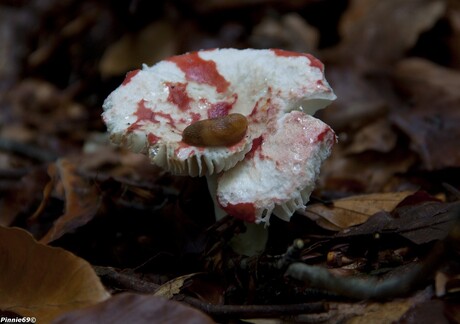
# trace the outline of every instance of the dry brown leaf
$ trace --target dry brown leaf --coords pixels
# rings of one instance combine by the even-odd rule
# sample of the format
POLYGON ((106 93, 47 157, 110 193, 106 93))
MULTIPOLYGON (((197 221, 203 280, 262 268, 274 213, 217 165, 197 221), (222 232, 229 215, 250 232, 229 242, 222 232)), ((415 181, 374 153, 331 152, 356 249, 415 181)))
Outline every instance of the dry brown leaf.
POLYGON ((458 90, 460 87, 460 72, 442 66, 422 58, 409 58, 400 61, 395 67, 393 75, 397 85, 404 93, 409 96, 409 100, 417 105, 422 104, 428 100, 440 99, 446 97, 453 99, 460 99, 460 93, 458 90))
POLYGON ((348 154, 358 154, 370 150, 384 153, 389 152, 395 148, 397 140, 397 136, 390 124, 387 118, 381 118, 367 125, 360 129, 355 135, 351 144, 347 147, 345 152, 348 154))
POLYGON ((296 13, 290 13, 284 15, 278 19, 269 14, 257 25, 254 28, 250 37, 250 44, 256 48, 282 48, 288 50, 302 52, 312 53, 316 52, 319 39, 319 35, 318 31, 307 23, 303 17, 296 13))
POLYGON ((329 310, 326 318, 321 321, 316 321, 314 322, 329 323, 341 323, 354 324, 363 323, 367 324, 382 323, 413 323, 406 321, 399 321, 403 318, 407 320, 407 318, 403 317, 406 312, 411 310, 411 308, 421 303, 428 301, 432 296, 431 290, 422 290, 407 298, 403 298, 385 301, 375 302, 377 301, 366 301, 350 303, 351 302, 329 302, 330 310, 329 310))
POLYGON ((347 131, 358 129, 366 125, 371 121, 387 113, 390 97, 392 96, 388 92, 370 79, 360 73, 350 65, 332 65, 328 64, 326 72, 328 80, 337 96, 337 100, 325 109, 318 111, 317 115, 334 129, 337 133, 347 131))
MULTIPOLYGON (((57 219, 51 228, 39 242, 48 243, 75 229, 88 223, 97 213, 100 202, 100 197, 94 186, 89 184, 77 174, 76 166, 66 159, 60 159, 54 164, 50 166, 48 172, 51 178, 50 182, 45 189, 45 195, 44 202, 46 202, 50 190, 46 190, 51 186, 56 190, 63 190, 65 197, 65 211, 63 215, 57 219)), ((40 209, 44 209, 44 204, 42 204, 40 209)))
POLYGON ((395 80, 397 84, 410 98, 414 105, 404 111, 395 112, 392 116, 392 121, 410 137, 412 149, 418 153, 421 158, 425 168, 429 170, 435 170, 452 167, 460 167, 460 150, 458 150, 458 140, 460 136, 460 112, 458 108, 460 104, 460 73, 435 64, 426 60, 413 58, 401 61, 397 66, 395 72, 395 80))
POLYGON ((338 237, 345 237, 365 235, 371 235, 378 233, 388 235, 397 234, 411 241, 415 244, 420 245, 443 239, 447 236, 455 221, 460 204, 456 202, 452 203, 445 203, 435 200, 430 199, 426 193, 419 191, 403 200, 395 209, 390 212, 382 211, 373 215, 363 224, 349 228, 337 234, 338 237), (423 197, 428 198, 422 201, 423 197))
POLYGON ((320 184, 323 190, 331 191, 365 193, 380 192, 398 191, 398 184, 401 180, 397 175, 406 173, 411 166, 416 162, 417 156, 405 147, 397 147, 390 152, 386 153, 367 151, 360 154, 346 154, 346 143, 340 141, 339 136, 339 143, 335 146, 331 155, 323 164, 320 176, 320 184))
POLYGON ((0 309, 17 313, 23 316, 35 317, 38 323, 47 323, 57 316, 65 312, 91 305, 104 300, 110 296, 88 262, 62 249, 48 246, 36 242, 30 234, 21 229, 0 227, 0 309))
POLYGON ((153 294, 154 296, 163 297, 169 299, 171 299, 174 295, 179 294, 184 287, 184 285, 186 281, 193 277, 197 275, 197 273, 191 273, 193 274, 189 274, 178 277, 168 281, 160 286, 156 290, 153 294))
POLYGON ((348 324, 357 324, 380 323, 392 323, 400 318, 405 313, 409 310, 413 303, 410 300, 402 299, 401 300, 391 301, 384 303, 369 303, 364 309, 363 314, 355 316, 347 321, 348 324))
POLYGON ((104 302, 89 308, 79 310, 65 314, 55 320, 53 324, 66 323, 80 324, 95 323, 163 323, 206 324, 214 323, 214 321, 205 314, 189 306, 173 301, 150 295, 144 295, 129 293, 123 293, 115 296, 104 302))
POLYGON ((117 42, 113 44, 107 49, 102 58, 99 67, 100 71, 103 76, 117 76, 125 73, 131 70, 140 68, 142 64, 151 65, 164 58, 175 54, 176 46, 176 39, 174 36, 174 28, 168 21, 158 21, 151 24, 136 34, 128 34, 124 36, 117 42))
POLYGON ((384 1, 374 0, 354 0, 343 16, 340 25, 340 30, 343 37, 343 41, 340 48, 346 61, 353 61, 359 66, 363 66, 367 69, 373 69, 395 61, 403 56, 407 50, 414 46, 420 34, 434 25, 445 12, 446 4, 445 0, 388 0, 384 1))
MULTIPOLYGON (((443 324, 458 323, 459 318, 456 319, 448 315, 454 315, 448 311, 448 303, 442 300, 438 299, 433 299, 418 303, 414 304, 397 322, 393 321, 393 323, 417 324, 422 323, 430 323, 443 324)), ((453 304, 458 309, 458 303, 453 303, 453 304)))
POLYGON ((333 201, 333 205, 331 207, 321 204, 316 204, 308 206, 303 214, 316 222, 320 226, 327 229, 336 231, 340 230, 364 223, 369 217, 381 211, 385 211, 390 212, 406 197, 414 193, 413 191, 402 191, 404 192, 386 193, 381 193, 362 195, 358 195, 333 201))

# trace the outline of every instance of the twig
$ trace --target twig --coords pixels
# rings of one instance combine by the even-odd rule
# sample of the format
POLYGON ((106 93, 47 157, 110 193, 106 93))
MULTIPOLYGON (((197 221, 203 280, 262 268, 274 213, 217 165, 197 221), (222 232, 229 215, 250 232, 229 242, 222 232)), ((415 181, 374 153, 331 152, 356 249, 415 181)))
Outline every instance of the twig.
POLYGON ((298 262, 291 264, 284 275, 290 276, 298 280, 308 283, 309 288, 323 289, 337 294, 346 297, 357 299, 385 299, 400 296, 408 293, 423 283, 432 276, 435 271, 445 260, 448 252, 452 250, 452 247, 459 244, 460 232, 460 219, 459 214, 460 210, 457 208, 451 212, 457 213, 457 219, 450 233, 444 240, 437 242, 425 260, 401 276, 396 276, 381 281, 373 279, 364 279, 345 277, 338 277, 330 273, 327 269, 317 266, 312 266, 298 262))
POLYGON ((153 293, 159 286, 157 284, 137 278, 132 275, 124 274, 126 273, 119 272, 114 268, 110 267, 94 266, 93 267, 97 275, 113 282, 118 286, 122 287, 122 288, 142 293, 153 293))
MULTIPOLYGON (((286 305, 221 305, 211 304, 192 297, 179 294, 174 297, 175 300, 186 303, 195 308, 199 309, 213 317, 219 317, 223 316, 237 318, 250 318, 255 317, 264 318, 268 318, 292 315, 317 313, 324 312, 328 309, 324 303, 309 303, 286 305)), ((143 293, 152 293, 156 291, 159 285, 122 273, 111 267, 92 266, 99 276, 112 281, 119 287, 133 291, 143 293)))
POLYGON ((176 300, 184 302, 204 312, 213 317, 238 318, 272 318, 284 316, 304 314, 321 313, 327 311, 327 305, 320 302, 296 304, 278 305, 219 305, 207 303, 192 297, 179 295, 174 299, 176 300))

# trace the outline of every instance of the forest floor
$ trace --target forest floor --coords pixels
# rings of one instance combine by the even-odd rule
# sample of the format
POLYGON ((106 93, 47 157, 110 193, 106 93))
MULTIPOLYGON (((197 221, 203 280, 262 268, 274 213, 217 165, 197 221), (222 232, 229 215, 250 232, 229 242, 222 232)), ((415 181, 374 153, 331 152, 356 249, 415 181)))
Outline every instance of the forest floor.
POLYGON ((297 1, 263 0, 148 1, 0 0, 0 318, 24 318, 27 322, 86 323, 90 322, 255 323, 306 322, 311 323, 460 323, 460 211, 460 2, 452 0, 307 0, 297 1), (154 63, 170 56, 200 49, 225 48, 274 48, 311 53, 324 63, 326 76, 338 99, 315 115, 333 128, 339 138, 329 159, 323 164, 319 181, 305 212, 296 213, 288 223, 272 216, 267 244, 262 254, 247 256, 234 252, 231 241, 246 229, 243 222, 229 216, 217 222, 205 179, 174 176, 152 165, 147 157, 111 145, 101 116, 103 100, 122 82, 127 72, 154 63))

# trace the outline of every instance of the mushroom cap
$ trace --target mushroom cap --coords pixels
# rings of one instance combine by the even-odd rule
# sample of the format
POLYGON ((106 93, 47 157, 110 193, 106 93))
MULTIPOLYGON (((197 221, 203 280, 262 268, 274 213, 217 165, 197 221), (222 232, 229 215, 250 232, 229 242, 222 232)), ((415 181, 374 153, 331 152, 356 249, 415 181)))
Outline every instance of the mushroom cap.
POLYGON ((318 119, 298 111, 292 111, 271 122, 267 126, 268 132, 255 142, 252 148, 243 161, 239 162, 236 166, 220 175, 217 180, 217 200, 222 208, 233 216, 249 222, 264 222, 268 224, 272 212, 281 219, 288 220, 296 210, 304 209, 313 189, 323 161, 329 156, 332 146, 336 141, 336 135, 330 127, 318 119))
MULTIPOLYGON (((246 155, 258 141, 269 141, 271 137, 266 130, 278 130, 277 124, 285 119, 294 111, 304 112, 295 115, 311 114, 330 103, 336 97, 324 77, 324 68, 321 62, 311 55, 274 49, 260 50, 212 49, 171 57, 152 66, 129 72, 121 85, 107 97, 103 106, 104 110, 103 117, 114 143, 126 145, 134 151, 147 153, 153 163, 175 174, 187 174, 192 176, 210 175, 229 170, 233 174, 238 173, 233 168, 240 162, 247 163, 246 155), (182 141, 182 133, 186 127, 198 121, 225 116, 232 113, 244 114, 248 121, 248 127, 245 135, 239 142, 220 146, 193 146, 182 141)), ((223 194, 221 204, 233 204, 227 201, 223 194)), ((221 189, 226 187, 227 180, 221 180, 221 189)), ((224 174, 222 179, 230 177, 224 174)), ((244 170, 244 166, 237 167, 244 170)))

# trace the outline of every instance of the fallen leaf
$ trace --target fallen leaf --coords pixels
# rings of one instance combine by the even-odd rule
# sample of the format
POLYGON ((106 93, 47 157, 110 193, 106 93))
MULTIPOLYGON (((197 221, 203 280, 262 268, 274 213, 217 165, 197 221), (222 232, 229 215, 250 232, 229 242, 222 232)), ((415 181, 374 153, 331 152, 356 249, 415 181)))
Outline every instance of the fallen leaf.
POLYGON ((456 216, 455 212, 459 207, 459 203, 447 203, 431 201, 427 201, 410 206, 407 205, 395 208, 392 212, 384 211, 374 214, 364 223, 355 227, 343 230, 338 236, 345 237, 359 235, 372 235, 376 233, 387 234, 398 234, 402 236, 416 244, 422 244, 445 238, 454 223, 456 216))
POLYGON ((422 58, 407 58, 397 63, 393 72, 393 78, 400 91, 409 97, 408 99, 418 105, 436 99, 441 99, 447 97, 453 99, 460 99, 460 93, 458 90, 460 86, 460 72, 442 66, 422 58))
POLYGON ((383 115, 388 111, 388 103, 390 95, 371 79, 359 72, 350 65, 327 64, 327 78, 338 98, 325 109, 319 111, 315 114, 333 128, 337 133, 344 132, 349 132, 364 126, 383 115))
POLYGON ((397 136, 387 118, 380 118, 375 121, 361 128, 354 136, 352 143, 347 147, 345 152, 348 154, 356 154, 372 150, 370 151, 383 152, 381 153, 389 152, 395 148, 397 140, 397 136))
POLYGON ((341 54, 347 62, 353 62, 358 66, 362 66, 366 69, 375 69, 395 61, 403 56, 407 50, 414 46, 420 34, 433 26, 445 12, 446 2, 442 0, 412 0, 408 1, 392 0, 383 1, 375 0, 354 0, 342 17, 339 28, 343 40, 340 46, 341 54))
POLYGON ((402 316, 415 305, 422 303, 428 300, 432 297, 431 291, 427 289, 416 292, 413 296, 402 299, 397 299, 379 302, 367 301, 351 303, 343 302, 331 302, 329 314, 331 315, 327 322, 330 323, 364 324, 375 323, 398 323, 402 316))
POLYGON ((268 14, 258 25, 254 26, 252 33, 249 40, 252 47, 257 48, 282 48, 288 50, 307 53, 314 53, 317 49, 319 37, 318 31, 307 23, 303 17, 296 13, 288 13, 278 19, 272 15, 268 14))
POLYGON ((91 266, 84 260, 63 249, 44 245, 36 242, 30 234, 21 229, 0 227, 0 287, 0 310, 15 312, 23 316, 35 317, 38 323, 47 323, 57 316, 65 312, 91 305, 104 300, 110 296, 104 288, 91 266))
POLYGON ((391 223, 386 226, 385 230, 388 231, 395 229, 398 234, 408 239, 416 244, 422 244, 437 240, 441 240, 447 236, 457 216, 457 211, 459 208, 459 203, 426 202, 418 205, 397 208, 392 214, 394 217, 391 223))
POLYGON ((395 125, 408 135, 411 141, 411 148, 418 153, 422 160, 425 168, 429 170, 437 170, 452 167, 460 167, 460 152, 458 148, 458 138, 460 138, 460 111, 458 107, 460 103, 460 73, 448 69, 422 59, 413 59, 402 60, 397 66, 395 72, 395 81, 399 88, 408 94, 413 103, 411 107, 403 111, 399 111, 392 114, 391 118, 395 125))
POLYGON ((114 43, 107 49, 102 58, 99 67, 100 71, 103 76, 117 76, 125 73, 130 70, 137 69, 143 64, 152 65, 163 58, 168 57, 174 54, 176 49, 176 38, 174 37, 174 27, 167 21, 156 21, 149 25, 139 32, 124 35, 120 40, 114 43))
POLYGON ((197 275, 197 273, 191 273, 193 274, 189 274, 178 277, 168 281, 160 286, 153 294, 154 296, 163 297, 169 299, 171 299, 174 295, 179 294, 186 284, 187 281, 191 278, 197 275))
POLYGON ((390 212, 405 198, 413 193, 412 191, 403 191, 405 192, 387 193, 382 193, 362 195, 358 195, 336 200, 332 202, 331 206, 320 204, 309 205, 302 214, 313 220, 320 226, 327 229, 335 231, 348 228, 366 222, 370 216, 382 211, 390 212))
POLYGON ((100 202, 100 197, 95 187, 80 177, 77 173, 76 166, 66 159, 60 159, 54 164, 50 165, 48 172, 51 178, 50 183, 45 187, 44 202, 39 209, 39 212, 46 204, 47 199, 51 193, 50 186, 59 191, 61 185, 65 196, 65 213, 57 219, 49 231, 41 238, 40 242, 44 243, 48 243, 57 239, 63 235, 76 229, 88 223, 96 214, 98 210, 100 202))
POLYGON ((201 324, 214 323, 214 321, 205 314, 191 307, 178 302, 151 295, 143 295, 131 293, 122 293, 92 307, 75 311, 62 315, 53 322, 54 324, 67 323, 81 324, 92 323, 168 323, 201 324))
POLYGON ((444 301, 440 300, 429 300, 424 302, 413 305, 398 321, 392 322, 395 323, 415 324, 422 323, 427 323, 446 324, 453 323, 445 316, 444 305, 444 301))
MULTIPOLYGON (((392 150, 386 153, 370 150, 357 154, 347 154, 347 146, 346 139, 342 141, 339 135, 339 142, 334 148, 330 157, 322 165, 318 183, 318 187, 322 188, 324 191, 333 192, 358 193, 367 193, 401 191, 399 184, 404 180, 399 176, 406 173, 417 161, 417 155, 400 143, 392 150)), ((405 189, 416 189, 416 186, 408 186, 406 185, 401 187, 405 189)))
POLYGON ((392 323, 400 318, 411 306, 411 300, 402 299, 398 300, 382 303, 368 303, 364 309, 364 313, 359 315, 355 316, 347 321, 347 323, 352 324, 382 323, 392 323), (378 320, 376 323, 376 318, 378 320))

